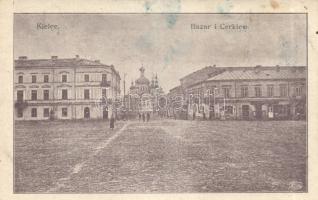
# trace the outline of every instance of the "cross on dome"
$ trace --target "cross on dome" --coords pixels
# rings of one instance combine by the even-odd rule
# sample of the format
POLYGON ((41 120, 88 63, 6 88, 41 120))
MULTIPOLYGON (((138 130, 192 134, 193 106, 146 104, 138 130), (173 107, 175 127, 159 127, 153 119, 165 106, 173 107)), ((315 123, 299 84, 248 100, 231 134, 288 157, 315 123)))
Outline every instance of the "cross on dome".
POLYGON ((143 66, 138 70, 140 70, 142 77, 144 75, 145 69, 143 66))

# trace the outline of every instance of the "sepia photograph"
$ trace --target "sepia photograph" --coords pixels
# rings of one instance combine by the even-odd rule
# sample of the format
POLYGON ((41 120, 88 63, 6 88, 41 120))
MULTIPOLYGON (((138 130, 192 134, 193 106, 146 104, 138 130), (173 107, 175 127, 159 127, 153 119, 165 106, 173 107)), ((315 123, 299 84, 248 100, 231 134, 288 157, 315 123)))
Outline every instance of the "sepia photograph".
POLYGON ((225 193, 308 193, 308 100, 308 25, 306 13, 14 13, 13 18, 13 95, 13 120, 13 194, 91 194, 225 193))

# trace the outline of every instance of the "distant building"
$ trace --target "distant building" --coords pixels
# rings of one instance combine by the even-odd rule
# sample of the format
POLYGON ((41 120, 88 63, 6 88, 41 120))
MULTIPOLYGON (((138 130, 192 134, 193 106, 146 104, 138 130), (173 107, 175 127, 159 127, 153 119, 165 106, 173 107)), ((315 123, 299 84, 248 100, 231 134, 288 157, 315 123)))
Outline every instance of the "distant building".
POLYGON ((181 85, 179 85, 169 90, 169 93, 167 94, 168 108, 168 117, 179 119, 187 119, 187 103, 183 100, 185 95, 183 88, 181 85))
POLYGON ((255 67, 212 67, 204 68, 202 73, 192 73, 191 76, 186 76, 180 80, 184 95, 183 101, 185 101, 188 107, 188 115, 192 118, 221 119, 293 119, 304 118, 306 115, 307 67, 282 67, 278 66, 272 67, 267 67, 257 66, 255 67), (195 77, 199 77, 199 82, 195 77))
POLYGON ((112 112, 112 104, 120 95, 120 76, 113 66, 109 66, 101 63, 97 60, 93 61, 81 58, 77 56, 74 58, 61 59, 56 56, 52 56, 51 59, 29 59, 22 55, 18 60, 15 60, 14 73, 14 83, 15 115, 15 120, 35 120, 58 119, 109 118, 112 112))
POLYGON ((128 106, 132 111, 139 112, 152 112, 156 110, 157 109, 158 101, 158 96, 163 95, 163 91, 159 84, 157 75, 153 76, 151 81, 150 82, 148 78, 146 78, 144 74, 145 70, 144 66, 139 69, 140 73, 140 77, 134 82, 132 82, 130 87, 129 94, 127 97, 128 106))

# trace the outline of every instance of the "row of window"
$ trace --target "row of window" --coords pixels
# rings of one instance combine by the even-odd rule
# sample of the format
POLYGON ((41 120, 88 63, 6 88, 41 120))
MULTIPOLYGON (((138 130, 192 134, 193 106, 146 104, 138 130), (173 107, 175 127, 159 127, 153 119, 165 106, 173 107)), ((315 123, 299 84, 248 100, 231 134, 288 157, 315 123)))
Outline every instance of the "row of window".
MULTIPOLYGON (((288 95, 288 90, 287 85, 283 84, 282 84, 280 85, 279 86, 279 96, 282 97, 287 97, 288 95)), ((248 86, 241 86, 241 97, 249 97, 249 90, 248 86)), ((264 96, 262 93, 262 89, 261 85, 257 86, 254 87, 255 95, 255 97, 260 97, 264 96)), ((231 91, 230 93, 231 88, 229 87, 224 87, 222 88, 223 96, 227 98, 231 97, 231 91)), ((267 97, 273 97, 274 95, 274 85, 268 85, 267 88, 267 97)), ((297 96, 301 96, 303 93, 303 88, 301 87, 295 87, 294 90, 294 95, 297 96)), ((210 95, 213 95, 215 90, 216 89, 211 89, 210 91, 210 95)))
MULTIPOLYGON (((43 108, 43 117, 46 118, 50 117, 50 113, 51 115, 53 112, 53 110, 51 110, 48 108, 43 108)), ((31 108, 31 117, 34 118, 38 117, 38 109, 36 108, 31 108)), ((85 107, 84 110, 84 116, 85 118, 89 118, 90 116, 90 109, 87 107, 85 107)), ((66 107, 62 108, 62 117, 68 117, 68 109, 69 108, 66 107)), ((17 112, 17 116, 18 118, 22 118, 23 116, 23 109, 18 109, 17 112)))
MULTIPOLYGON (((18 90, 17 93, 17 101, 23 101, 24 99, 24 91, 22 90, 18 90)), ((38 94, 37 90, 31 90, 31 100, 36 101, 34 100, 38 100, 38 94)), ((62 89, 62 100, 67 100, 68 98, 68 90, 66 89, 62 89)), ((49 90, 43 90, 43 100, 49 100, 49 90)), ((90 90, 88 89, 84 89, 84 99, 90 99, 90 90)), ((102 97, 106 97, 106 89, 102 89, 102 97)))
MULTIPOLYGON (((47 118, 48 117, 49 117, 51 112, 53 111, 48 108, 43 108, 43 117, 47 118)), ((38 115, 37 108, 32 108, 31 111, 31 117, 36 118, 38 115)), ((62 117, 67 117, 68 115, 68 108, 64 107, 66 108, 62 108, 62 117)), ((18 118, 22 118, 23 116, 23 111, 22 109, 18 109, 17 112, 17 116, 18 118)))
MULTIPOLYGON (((68 80, 68 76, 66 74, 62 74, 64 75, 61 75, 61 78, 62 82, 67 82, 68 80)), ((44 83, 48 83, 49 81, 49 75, 44 75, 43 77, 43 81, 44 83)), ((89 82, 90 81, 89 74, 84 74, 84 80, 85 82, 89 82)), ((36 83, 37 81, 37 75, 32 75, 32 78, 31 79, 32 83, 36 83)), ((24 82, 23 77, 24 76, 20 75, 18 77, 18 83, 22 83, 24 82)), ((102 74, 102 82, 106 82, 107 80, 107 74, 102 74)))
MULTIPOLYGON (((287 85, 280 85, 279 88, 280 93, 280 97, 287 97, 288 93, 287 89, 287 85)), ((267 97, 273 97, 274 95, 274 85, 268 85, 267 88, 267 97)), ((255 97, 263 97, 262 90, 261 86, 256 86, 254 87, 255 93, 255 97)), ((248 86, 242 86, 241 89, 241 97, 247 97, 249 96, 248 91, 248 86)))

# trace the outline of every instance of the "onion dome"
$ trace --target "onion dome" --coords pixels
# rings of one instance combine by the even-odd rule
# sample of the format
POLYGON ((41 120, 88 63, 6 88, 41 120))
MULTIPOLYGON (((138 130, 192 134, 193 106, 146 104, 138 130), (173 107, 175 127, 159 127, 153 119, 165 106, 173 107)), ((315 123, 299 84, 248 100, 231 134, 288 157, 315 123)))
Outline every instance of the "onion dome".
POLYGON ((139 78, 134 82, 137 84, 144 84, 149 85, 150 83, 150 82, 144 75, 144 71, 145 71, 144 67, 142 67, 139 69, 141 73, 139 78))

